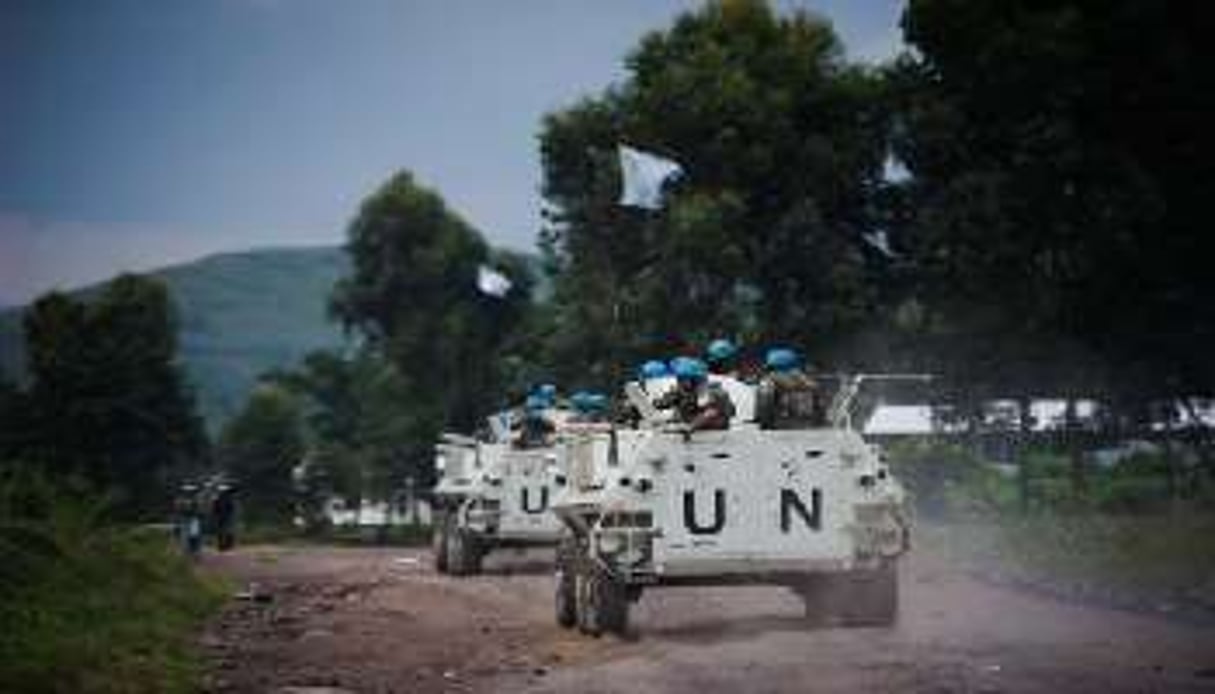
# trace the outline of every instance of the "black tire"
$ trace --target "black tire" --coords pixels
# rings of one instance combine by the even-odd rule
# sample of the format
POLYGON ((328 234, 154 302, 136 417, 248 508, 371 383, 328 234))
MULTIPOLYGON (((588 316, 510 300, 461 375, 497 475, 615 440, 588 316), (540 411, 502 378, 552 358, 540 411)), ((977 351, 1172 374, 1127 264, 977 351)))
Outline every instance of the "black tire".
POLYGON ((446 562, 448 573, 454 576, 463 576, 467 573, 465 544, 467 539, 467 533, 451 524, 446 535, 447 558, 446 562))
POLYGON ((556 582, 554 594, 554 604, 556 621, 558 625, 564 628, 572 628, 578 624, 577 596, 576 592, 575 545, 573 537, 563 538, 557 549, 556 564, 556 582))
POLYGON ((845 622, 851 626, 892 626, 898 621, 899 597, 897 566, 895 562, 890 561, 875 569, 850 572, 849 579, 850 608, 845 613, 845 622))
POLYGON ((581 632, 597 637, 606 632, 623 636, 627 631, 630 604, 626 587, 621 584, 612 576, 600 567, 591 564, 578 573, 575 591, 578 595, 578 622, 581 632))
POLYGON ((483 556, 480 544, 476 535, 466 530, 450 526, 447 538, 447 566, 449 574, 457 576, 475 575, 481 571, 481 560, 483 556))
POLYGON ((556 573, 556 580, 554 604, 556 621, 558 625, 564 628, 573 628, 578 622, 576 591, 576 580, 573 572, 564 567, 558 566, 556 573))
POLYGON ((836 605, 840 604, 840 597, 836 589, 837 583, 831 575, 810 574, 804 577, 796 584, 791 587, 803 602, 805 620, 813 626, 826 626, 832 624, 836 605))
POLYGON ((444 515, 436 519, 433 527, 432 540, 432 550, 434 557, 434 568, 438 573, 443 574, 448 573, 448 541, 449 523, 448 518, 445 513, 444 515))
POLYGON ((857 570, 843 573, 812 575, 806 576, 794 589, 804 601, 806 620, 820 626, 891 626, 897 621, 898 605, 898 584, 896 563, 888 562, 875 569, 857 570))
POLYGON ((467 575, 477 575, 482 572, 483 564, 483 560, 487 552, 487 547, 480 537, 470 533, 465 536, 465 566, 467 575))
POLYGON ((577 625, 580 632, 587 635, 598 636, 602 633, 598 613, 591 604, 589 575, 585 571, 579 570, 575 575, 575 593, 577 616, 577 625))

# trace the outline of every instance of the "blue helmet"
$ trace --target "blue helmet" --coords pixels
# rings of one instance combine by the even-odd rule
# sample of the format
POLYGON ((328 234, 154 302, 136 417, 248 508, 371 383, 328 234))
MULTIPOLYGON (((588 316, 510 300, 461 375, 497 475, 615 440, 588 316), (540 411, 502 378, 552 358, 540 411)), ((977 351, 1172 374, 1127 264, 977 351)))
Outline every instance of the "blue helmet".
POLYGON ((571 403, 575 410, 583 413, 598 412, 606 409, 607 403, 607 397, 601 393, 585 391, 579 391, 571 396, 571 403))
POLYGON ((700 382, 706 379, 708 371, 704 362, 695 358, 681 356, 676 358, 671 361, 671 370, 674 374, 677 380, 682 381, 700 382))
POLYGON ((532 394, 527 397, 525 401, 525 409, 529 412, 537 412, 546 409, 550 403, 544 398, 538 394, 532 394))
POLYGON ((719 338, 710 342, 706 350, 706 357, 709 362, 713 363, 726 361, 734 357, 737 353, 737 348, 729 339, 719 338))
POLYGON ((797 353, 792 349, 781 347, 769 349, 766 355, 765 362, 766 367, 772 370, 780 372, 784 372, 792 370, 798 367, 800 359, 797 353))
POLYGON ((533 395, 543 400, 546 404, 551 405, 556 402, 557 390, 556 386, 550 383, 545 383, 536 386, 533 395))
POLYGON ((666 377, 671 373, 666 363, 659 360, 648 360, 640 366, 639 373, 642 380, 648 380, 666 377))

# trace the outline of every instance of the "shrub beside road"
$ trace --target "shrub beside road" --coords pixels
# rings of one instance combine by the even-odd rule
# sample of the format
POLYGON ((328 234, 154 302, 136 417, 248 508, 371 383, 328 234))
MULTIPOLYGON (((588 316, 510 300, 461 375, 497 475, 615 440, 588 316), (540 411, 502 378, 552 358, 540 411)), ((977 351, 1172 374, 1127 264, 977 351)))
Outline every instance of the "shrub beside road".
POLYGON ((35 481, 0 480, 0 615, 0 692, 156 693, 194 692, 202 670, 194 645, 199 626, 223 601, 224 588, 219 579, 202 578, 161 529, 116 525, 107 522, 104 502, 35 481))

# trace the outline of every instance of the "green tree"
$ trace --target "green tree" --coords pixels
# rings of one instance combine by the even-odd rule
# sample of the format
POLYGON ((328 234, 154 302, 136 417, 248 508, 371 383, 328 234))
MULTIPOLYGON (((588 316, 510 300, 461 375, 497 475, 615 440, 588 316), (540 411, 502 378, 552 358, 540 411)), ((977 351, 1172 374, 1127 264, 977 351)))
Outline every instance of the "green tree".
POLYGON ((200 464, 205 457, 207 442, 190 393, 176 359, 176 323, 167 288, 159 281, 135 275, 123 275, 108 283, 94 300, 80 303, 61 293, 52 293, 37 300, 24 317, 31 384, 27 396, 29 430, 21 447, 21 456, 59 475, 80 475, 102 489, 112 490, 119 498, 117 510, 130 516, 164 508, 172 478, 200 464))
POLYGON ((780 17, 763 1, 710 2, 702 9, 679 17, 670 29, 647 35, 627 59, 629 79, 606 92, 546 117, 541 135, 543 191, 549 207, 542 242, 556 276, 555 362, 589 367, 601 383, 611 379, 612 366, 697 345, 710 335, 733 334, 745 340, 785 340, 804 344, 814 357, 842 356, 841 346, 872 316, 884 260, 861 241, 881 221, 871 199, 880 187, 887 120, 879 75, 844 61, 842 46, 827 23, 803 11, 780 17), (616 145, 623 142, 679 160, 687 174, 668 197, 667 209, 656 214, 620 208, 616 145))
POLYGON ((17 457, 25 445, 24 441, 29 432, 27 417, 28 409, 24 393, 0 371, 0 465, 17 457))
POLYGON ((442 427, 473 429, 482 414, 498 401, 502 380, 501 363, 511 347, 512 333, 528 311, 533 281, 520 256, 492 251, 477 231, 450 210, 436 193, 416 184, 410 174, 402 171, 366 199, 349 228, 346 249, 352 260, 352 273, 337 284, 332 301, 332 312, 349 328, 359 331, 373 349, 383 353, 396 369, 411 418, 408 428, 426 445, 426 461, 416 465, 429 465, 429 447, 442 427), (482 294, 477 287, 478 268, 485 263, 508 277, 514 286, 503 298, 482 294))
POLYGON ((356 502, 366 496, 390 502, 408 477, 421 486, 433 482, 433 469, 430 463, 433 439, 427 437, 437 423, 423 418, 432 413, 428 408, 415 408, 407 382, 393 365, 372 349, 365 347, 349 358, 322 350, 308 355, 298 369, 272 375, 270 380, 285 387, 301 399, 308 434, 311 464, 317 485, 326 491, 356 502))
POLYGON ((296 399, 283 389, 270 385, 263 385, 255 389, 239 414, 227 423, 221 433, 217 453, 220 466, 233 476, 240 491, 242 513, 253 522, 285 523, 292 519, 299 500, 293 475, 295 468, 303 462, 305 447, 300 407, 296 399))
MULTIPOLYGON (((954 0, 912 0, 904 16, 905 39, 917 50, 889 71, 900 114, 894 146, 913 174, 908 190, 904 235, 916 266, 921 296, 955 333, 953 344, 990 344, 977 355, 996 365, 982 379, 998 389, 1050 388, 1053 395, 1103 395, 1125 412, 1145 411, 1143 401, 1209 393, 1215 382, 1206 347, 1215 335, 1215 310, 1209 300, 1215 285, 1200 259, 1205 227, 1205 188, 1212 168, 1207 75, 1198 60, 1202 45, 1196 6, 1126 0, 1104 3, 1076 0, 1045 5, 954 0)), ((1074 481, 1084 484, 1078 455, 1074 481)), ((956 361, 977 367, 978 360, 966 357, 956 361)))

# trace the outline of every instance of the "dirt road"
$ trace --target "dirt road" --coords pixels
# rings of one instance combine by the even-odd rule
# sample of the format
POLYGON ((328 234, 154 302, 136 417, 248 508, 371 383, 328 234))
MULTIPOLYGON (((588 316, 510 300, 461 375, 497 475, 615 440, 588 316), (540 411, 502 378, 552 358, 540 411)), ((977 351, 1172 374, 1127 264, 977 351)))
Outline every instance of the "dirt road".
POLYGON ((490 556, 484 576, 458 579, 435 574, 426 550, 262 547, 207 558, 204 563, 250 591, 234 601, 202 638, 212 666, 207 690, 219 692, 340 692, 720 692, 1130 692, 1215 691, 1215 628, 1186 625, 1157 617, 1070 604, 986 583, 950 569, 931 556, 912 556, 901 575, 903 608, 897 628, 812 629, 801 620, 801 603, 784 589, 763 587, 653 590, 634 607, 632 639, 590 639, 558 628, 552 620, 549 558, 543 554, 490 556))

